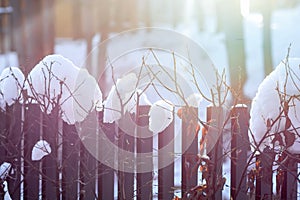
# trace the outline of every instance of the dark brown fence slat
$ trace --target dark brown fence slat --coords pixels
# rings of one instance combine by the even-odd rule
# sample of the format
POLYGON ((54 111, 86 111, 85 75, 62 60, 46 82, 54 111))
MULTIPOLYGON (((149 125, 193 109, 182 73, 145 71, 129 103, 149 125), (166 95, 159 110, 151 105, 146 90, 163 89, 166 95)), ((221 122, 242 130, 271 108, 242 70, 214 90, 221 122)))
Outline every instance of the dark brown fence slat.
POLYGON ((261 154, 257 156, 257 161, 255 161, 259 163, 259 169, 256 169, 260 172, 259 173, 256 178, 255 200, 266 199, 272 199, 273 194, 272 189, 272 185, 273 185, 272 181, 272 177, 273 173, 272 168, 275 155, 273 151, 267 147, 266 147, 261 154))
POLYGON ((20 197, 21 171, 21 144, 22 134, 21 130, 22 122, 21 124, 22 118, 21 120, 22 110, 22 105, 18 103, 15 103, 15 104, 9 107, 7 107, 7 124, 9 128, 9 132, 7 136, 8 144, 9 144, 7 150, 8 150, 7 157, 8 161, 12 164, 14 171, 15 172, 8 177, 9 193, 11 194, 11 198, 14 199, 19 199, 20 197))
POLYGON ((40 138, 41 128, 41 115, 40 106, 36 104, 30 104, 26 106, 25 112, 24 139, 24 194, 24 199, 39 199, 39 161, 31 161, 31 153, 33 148, 36 143, 40 138))
POLYGON ((78 195, 78 191, 79 177, 78 178, 79 170, 79 159, 80 143, 80 139, 77 133, 75 125, 68 125, 67 123, 63 122, 62 149, 62 199, 65 200, 73 199, 77 199, 78 195))
POLYGON ((96 160, 88 151, 83 144, 82 146, 81 144, 80 161, 80 199, 88 200, 89 199, 94 199, 96 198, 95 187, 96 179, 95 181, 97 168, 96 165, 96 160))
POLYGON ((97 197, 96 192, 96 183, 97 161, 95 158, 90 152, 94 153, 98 149, 97 138, 97 132, 96 127, 98 121, 96 117, 95 113, 90 113, 78 126, 78 133, 81 140, 80 159, 80 199, 94 199, 97 197))
MULTIPOLYGON (((98 170, 98 199, 103 200, 110 199, 114 199, 114 170, 108 166, 105 165, 101 163, 99 163, 98 170)), ((106 135, 109 140, 113 142, 115 139, 115 124, 113 123, 103 123, 103 112, 99 112, 98 117, 99 125, 99 129, 103 131, 106 135)))
POLYGON ((249 117, 247 105, 244 106, 234 107, 231 110, 231 168, 231 198, 236 199, 247 199, 247 187, 246 183, 247 177, 247 151, 250 150, 248 132, 249 117))
POLYGON ((172 199, 174 196, 173 190, 174 184, 174 121, 162 132, 158 134, 158 146, 159 152, 158 157, 158 168, 159 166, 158 173, 158 199, 162 200, 167 199, 172 199), (170 164, 166 166, 164 163, 169 161, 171 159, 173 160, 170 164), (167 149, 167 151, 162 151, 163 148, 167 149), (160 167, 163 166, 165 167, 160 167))
MULTIPOLYGON (((153 195, 152 191, 153 175, 153 171, 149 172, 141 173, 137 173, 137 199, 140 200, 152 199, 153 195)), ((137 123, 138 127, 137 132, 138 135, 141 134, 141 131, 150 131, 147 129, 143 129, 143 127, 147 127, 149 124, 149 118, 148 114, 150 107, 151 106, 139 106, 138 110, 137 119, 137 123)), ((138 154, 143 153, 151 153, 153 150, 153 137, 141 138, 137 137, 137 152, 138 154)), ((153 170, 153 164, 152 159, 149 159, 148 163, 142 163, 138 160, 136 161, 137 167, 138 168, 143 168, 143 165, 147 165, 147 169, 150 166, 153 170)), ((143 135, 145 134, 144 132, 143 135)))
POLYGON ((50 154, 43 158, 42 163, 42 170, 43 174, 42 183, 42 194, 43 198, 48 199, 59 199, 60 197, 59 179, 58 162, 58 155, 57 151, 58 149, 58 139, 59 135, 58 124, 58 110, 59 109, 55 108, 50 115, 43 113, 43 134, 42 138, 49 143, 49 144, 51 148, 51 154, 50 154))
MULTIPOLYGON (((133 199, 134 197, 134 174, 132 173, 119 171, 118 174, 118 199, 122 200, 125 199, 133 199)), ((134 160, 134 155, 133 157, 134 152, 135 140, 133 136, 123 131, 119 128, 118 131, 118 144, 119 148, 124 149, 122 150, 128 151, 132 153, 132 157, 128 158, 127 157, 128 161, 134 160)), ((131 117, 128 115, 124 117, 131 117)), ((118 163, 121 164, 127 164, 125 163, 118 163)), ((132 135, 135 132, 131 132, 132 135)), ((135 130, 130 130, 133 131, 135 130)))
POLYGON ((198 176, 198 172, 197 168, 195 169, 196 164, 198 159, 198 132, 196 133, 197 128, 198 124, 198 110, 197 108, 189 107, 185 107, 183 108, 182 109, 182 177, 181 175, 182 181, 182 186, 181 184, 183 198, 186 198, 187 193, 189 190, 197 185, 198 176))
POLYGON ((297 192, 297 184, 299 175, 297 171, 298 168, 296 159, 294 159, 290 157, 288 157, 286 161, 283 163, 284 179, 282 187, 281 198, 282 199, 296 200, 297 199, 297 195, 299 195, 297 192))
POLYGON ((6 120, 6 112, 1 110, 0 111, 0 139, 1 137, 0 142, 0 165, 4 162, 6 161, 6 148, 7 138, 6 140, 7 135, 6 120))
POLYGON ((210 196, 214 199, 221 200, 222 198, 222 188, 220 184, 218 183, 222 183, 222 166, 224 158, 223 157, 223 111, 222 107, 209 106, 207 109, 208 132, 206 136, 207 140, 207 142, 206 146, 211 163, 209 164, 209 168, 208 170, 210 174, 209 186, 207 187, 212 187, 211 192, 209 195, 210 196))

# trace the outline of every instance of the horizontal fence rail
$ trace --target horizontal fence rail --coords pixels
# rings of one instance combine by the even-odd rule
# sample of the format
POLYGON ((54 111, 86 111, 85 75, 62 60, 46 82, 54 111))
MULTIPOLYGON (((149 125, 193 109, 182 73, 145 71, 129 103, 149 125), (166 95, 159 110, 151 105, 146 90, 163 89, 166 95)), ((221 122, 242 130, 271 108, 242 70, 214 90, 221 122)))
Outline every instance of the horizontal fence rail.
MULTIPOLYGON (((207 120, 201 133, 197 127, 197 108, 182 108, 181 115, 182 122, 181 127, 181 177, 175 177, 175 154, 174 145, 168 150, 168 154, 162 153, 155 155, 155 151, 162 149, 172 142, 175 136, 175 120, 162 132, 156 137, 138 137, 127 133, 135 130, 124 130, 116 123, 103 123, 103 112, 97 112, 96 119, 97 126, 95 133, 91 132, 78 133, 79 127, 65 123, 60 119, 58 108, 53 109, 52 113, 48 115, 41 111, 39 105, 33 104, 16 104, 6 107, 5 111, 0 111, 0 165, 8 161, 12 166, 8 174, 5 178, 1 175, 1 184, 7 182, 9 193, 12 199, 133 199, 176 199, 176 191, 180 190, 182 199, 201 199, 207 197, 214 199, 224 199, 223 187, 230 187, 230 198, 235 199, 295 199, 299 198, 299 192, 297 188, 299 181, 298 163, 300 158, 295 155, 284 154, 284 163, 276 170, 277 180, 274 184, 272 163, 275 155, 270 149, 266 149, 253 159, 256 167, 250 169, 249 153, 250 149, 248 134, 248 127, 249 115, 247 107, 234 107, 230 112, 230 154, 226 153, 223 144, 225 140, 223 136, 226 122, 224 109, 217 107, 207 107, 207 120), (127 158, 128 163, 133 163, 133 172, 120 171, 104 162, 99 162, 82 141, 88 140, 94 149, 98 149, 97 130, 103 131, 109 141, 120 149, 135 154, 149 153, 150 157, 145 164, 140 162, 139 158, 134 156, 127 158), (31 155, 33 147, 40 139, 48 142, 51 148, 51 152, 40 160, 36 161, 32 160, 31 155), (224 178, 223 167, 225 156, 230 157, 230 181, 224 178), (138 169, 147 166, 152 171, 137 173, 138 169), (206 141, 206 151, 208 157, 203 156, 203 141, 206 141), (175 178, 181 178, 181 186, 175 185, 175 178), (164 161, 170 158, 174 161, 165 166, 164 161), (158 169, 154 167, 156 157, 158 169), (156 142, 158 150, 153 147, 156 142), (154 191, 156 184, 158 189, 154 191), (273 192, 276 186, 276 194, 273 192)), ((138 125, 135 135, 149 126, 148 114, 150 106, 140 106, 136 115, 125 115, 138 125)), ((112 160, 119 160, 117 152, 112 152, 112 160)), ((0 199, 4 198, 4 191, 1 185, 0 199)), ((124 165, 128 164, 115 162, 115 164, 124 165)))

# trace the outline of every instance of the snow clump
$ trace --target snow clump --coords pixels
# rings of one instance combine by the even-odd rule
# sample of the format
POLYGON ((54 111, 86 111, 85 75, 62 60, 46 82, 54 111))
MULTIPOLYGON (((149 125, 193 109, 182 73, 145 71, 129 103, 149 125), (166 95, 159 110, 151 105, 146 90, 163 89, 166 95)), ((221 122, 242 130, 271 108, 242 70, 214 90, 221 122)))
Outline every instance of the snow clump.
POLYGON ((300 62, 300 58, 290 58, 281 62, 272 73, 266 77, 260 85, 257 93, 252 102, 250 113, 250 127, 249 136, 253 146, 255 140, 256 144, 262 143, 258 146, 261 152, 266 146, 271 147, 278 147, 283 150, 286 149, 291 153, 300 153, 300 138, 297 130, 300 126, 300 67, 299 69, 300 62), (254 139, 252 136, 253 133, 254 139))

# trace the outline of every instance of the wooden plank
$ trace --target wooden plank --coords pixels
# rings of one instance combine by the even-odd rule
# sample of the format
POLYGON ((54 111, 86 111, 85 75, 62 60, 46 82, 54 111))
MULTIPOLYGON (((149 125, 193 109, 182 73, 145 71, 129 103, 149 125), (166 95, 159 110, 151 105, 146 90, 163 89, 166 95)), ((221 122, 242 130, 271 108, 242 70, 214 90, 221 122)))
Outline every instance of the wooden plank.
MULTIPOLYGON (((98 172, 98 199, 103 200, 110 199, 114 199, 114 170, 108 166, 102 163, 99 163, 98 172)), ((104 132, 109 140, 113 142, 115 138, 115 124, 113 123, 103 123, 103 112, 100 112, 98 115, 99 128, 104 132)))
POLYGON ((74 199, 78 199, 78 193, 79 175, 78 177, 79 171, 79 159, 80 143, 80 139, 77 133, 77 131, 75 125, 70 125, 63 121, 62 149, 62 199, 65 200, 74 199))
MULTIPOLYGON (((126 158, 127 160, 132 161, 136 158, 134 158, 135 144, 135 137, 132 135, 127 134, 129 133, 133 134, 135 130, 135 126, 130 126, 127 119, 132 119, 134 122, 134 115, 130 115, 129 113, 126 113, 124 117, 124 122, 123 119, 119 120, 118 136, 118 148, 119 148, 126 151, 131 153, 126 158), (126 130, 123 129, 124 125, 126 128, 126 130), (121 124, 124 123, 126 124, 121 124)), ((133 199, 134 197, 134 173, 121 171, 118 171, 118 198, 119 200, 128 199, 133 199)), ((126 163, 118 163, 122 165, 121 168, 122 169, 124 165, 128 164, 126 163)), ((118 160, 122 160, 125 158, 121 158, 118 160)), ((133 171, 134 170, 134 166, 132 166, 133 171)), ((118 154, 118 156, 122 156, 120 155, 118 154)))
POLYGON ((255 162, 259 163, 258 169, 259 173, 256 178, 256 180, 255 199, 258 200, 262 199, 271 200, 273 196, 272 187, 273 183, 272 182, 272 177, 273 173, 272 169, 273 163, 275 157, 275 153, 270 149, 266 147, 261 154, 257 156, 257 161, 255 162))
POLYGON ((11 196, 12 199, 19 199, 21 191, 20 192, 21 178, 21 156, 22 146, 21 148, 22 132, 21 130, 22 126, 22 105, 18 103, 15 103, 15 104, 9 107, 7 107, 7 112, 8 116, 7 120, 7 124, 9 128, 9 132, 7 136, 8 141, 9 141, 7 158, 8 160, 12 165, 14 172, 14 173, 9 176, 7 180, 8 182, 9 188, 9 192, 11 196))
POLYGON ((187 194, 191 188, 195 187, 197 184, 198 177, 197 170, 193 170, 197 162, 198 158, 197 153, 198 155, 198 134, 197 130, 198 120, 198 110, 197 108, 189 107, 185 107, 183 108, 182 109, 182 177, 181 175, 182 181, 182 186, 181 184, 183 198, 187 198, 187 194))
POLYGON ((97 168, 96 165, 96 160, 88 151, 85 146, 81 143, 80 160, 80 199, 86 199, 86 200, 90 199, 94 199, 96 198, 95 187, 96 179, 95 181, 97 168))
POLYGON ((159 133, 158 138, 158 147, 159 151, 158 158, 158 199, 164 200, 165 199, 172 199, 174 196, 173 187, 174 189, 174 120, 163 132, 159 133), (161 152, 164 147, 168 151, 165 151, 161 152), (166 163, 171 163, 169 164, 166 167, 166 163), (171 162, 169 161, 172 160, 171 162))
MULTIPOLYGON (((145 164, 146 166, 147 164, 147 169, 151 169, 152 167, 152 171, 143 173, 137 173, 137 199, 139 200, 152 199, 153 197, 152 189, 153 175, 153 166, 152 157, 153 156, 149 156, 149 159, 147 162, 138 160, 136 161, 137 167, 137 171, 141 171, 145 164)), ((137 116, 137 126, 138 124, 137 133, 138 135, 145 134, 140 132, 145 131, 150 131, 147 129, 143 129, 143 128, 148 126, 149 124, 149 118, 148 114, 150 107, 151 106, 139 106, 137 116)), ((145 153, 149 153, 149 155, 150 155, 153 150, 153 137, 151 137, 141 138, 137 137, 137 154, 145 153)))
POLYGON ((209 106, 207 109, 208 132, 206 136, 207 140, 206 147, 207 153, 209 157, 211 162, 208 167, 208 171, 210 174, 210 180, 206 180, 208 183, 208 187, 212 188, 210 191, 209 197, 216 199, 222 199, 222 183, 223 181, 222 166, 224 158, 223 151, 223 111, 222 107, 209 106))
POLYGON ((7 135, 6 120, 6 112, 1 110, 0 111, 0 139, 1 137, 0 144, 0 164, 1 164, 6 161, 6 148, 7 138, 6 140, 7 135))
POLYGON ((41 113, 39 105, 35 104, 26 105, 25 113, 24 132, 24 199, 39 199, 39 161, 31 161, 31 153, 33 148, 36 143, 40 138, 41 128, 41 113))
POLYGON ((292 158, 287 155, 287 160, 284 162, 282 167, 284 172, 284 177, 281 194, 281 199, 285 199, 296 200, 297 198, 297 194, 300 195, 297 192, 297 182, 299 182, 299 175, 297 171, 298 170, 297 161, 297 160, 292 158))
POLYGON ((59 132, 58 127, 58 110, 59 109, 55 108, 50 115, 43 113, 43 132, 42 136, 43 140, 45 140, 50 144, 51 150, 51 154, 50 154, 43 158, 42 163, 42 170, 43 174, 42 183, 42 197, 46 199, 59 199, 60 197, 59 173, 58 168, 59 165, 58 160, 58 152, 57 152, 59 144, 58 143, 59 132))
POLYGON ((231 199, 247 199, 247 187, 246 183, 247 175, 247 151, 250 150, 248 132, 249 117, 247 105, 240 107, 233 107, 231 110, 231 138, 232 136, 231 145, 231 199))

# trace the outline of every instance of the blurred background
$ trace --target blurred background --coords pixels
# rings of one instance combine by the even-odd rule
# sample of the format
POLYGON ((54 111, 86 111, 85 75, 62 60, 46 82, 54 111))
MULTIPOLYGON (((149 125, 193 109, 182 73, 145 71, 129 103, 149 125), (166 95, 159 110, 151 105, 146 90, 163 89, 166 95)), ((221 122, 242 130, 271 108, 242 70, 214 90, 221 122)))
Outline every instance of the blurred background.
MULTIPOLYGON (((0 72, 4 67, 19 66, 26 75, 46 54, 59 53, 70 59, 80 67, 85 61, 86 57, 96 44, 119 32, 140 27, 159 27, 173 30, 184 34, 199 43, 208 53, 218 68, 225 68, 229 75, 229 82, 236 91, 241 93, 242 98, 248 99, 254 96, 256 89, 254 89, 266 75, 270 73, 275 65, 283 59, 290 44, 292 49, 291 55, 299 55, 300 46, 298 37, 299 29, 297 25, 300 13, 299 0, 215 0, 208 1, 199 0, 85 0, 0 0, 0 72)), ((102 66, 104 61, 100 57, 94 67, 102 66)))

